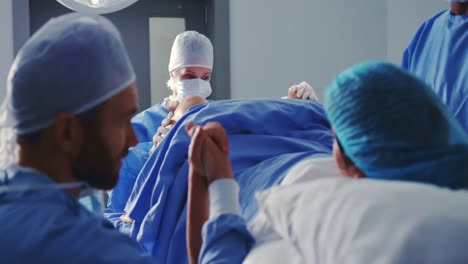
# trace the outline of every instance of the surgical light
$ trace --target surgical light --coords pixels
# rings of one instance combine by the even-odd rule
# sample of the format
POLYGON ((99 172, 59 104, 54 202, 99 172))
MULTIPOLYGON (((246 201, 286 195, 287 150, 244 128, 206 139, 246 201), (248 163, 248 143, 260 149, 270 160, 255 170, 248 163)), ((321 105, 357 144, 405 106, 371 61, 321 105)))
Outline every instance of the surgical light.
POLYGON ((97 7, 100 5, 100 0, 88 0, 90 6, 97 7))
POLYGON ((114 12, 121 10, 133 4, 139 0, 58 0, 56 1, 68 8, 81 13, 92 14, 102 14, 114 12))

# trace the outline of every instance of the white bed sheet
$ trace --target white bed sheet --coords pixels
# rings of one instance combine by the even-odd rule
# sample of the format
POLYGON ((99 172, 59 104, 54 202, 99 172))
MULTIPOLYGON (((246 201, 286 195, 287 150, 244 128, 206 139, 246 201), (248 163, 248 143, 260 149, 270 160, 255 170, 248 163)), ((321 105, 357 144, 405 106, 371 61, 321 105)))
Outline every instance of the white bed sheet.
POLYGON ((318 263, 323 264, 346 263, 354 264, 367 263, 397 264, 416 263, 434 264, 457 263, 468 263, 468 192, 464 191, 454 191, 426 184, 392 181, 363 179, 357 180, 338 176, 336 166, 329 157, 321 160, 309 160, 301 162, 291 169, 282 186, 277 186, 256 194, 260 212, 248 227, 258 242, 243 263, 318 263))
MULTIPOLYGON (((301 263, 305 263, 302 257, 294 244, 278 235, 271 222, 260 210, 259 213, 252 221, 249 225, 249 229, 257 242, 244 261, 244 264, 264 263, 275 264, 292 263, 290 264, 301 263)), ((298 184, 324 178, 335 177, 339 177, 338 170, 334 159, 330 156, 325 157, 316 157, 304 160, 296 164, 288 173, 281 184, 283 186, 293 184, 298 184)))

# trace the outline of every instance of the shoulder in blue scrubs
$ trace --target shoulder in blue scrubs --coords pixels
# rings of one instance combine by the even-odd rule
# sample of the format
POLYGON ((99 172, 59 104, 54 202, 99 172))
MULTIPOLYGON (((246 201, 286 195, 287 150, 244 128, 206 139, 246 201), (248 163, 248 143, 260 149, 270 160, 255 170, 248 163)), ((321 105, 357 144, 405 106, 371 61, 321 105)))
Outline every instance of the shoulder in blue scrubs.
POLYGON ((55 183, 49 178, 34 171, 25 169, 20 169, 10 175, 5 175, 0 182, 0 220, 2 224, 0 228, 0 247, 2 263, 154 263, 153 259, 142 252, 136 242, 116 231, 112 225, 104 219, 88 212, 68 191, 54 187, 55 183), (41 189, 14 190, 15 187, 41 186, 41 189))

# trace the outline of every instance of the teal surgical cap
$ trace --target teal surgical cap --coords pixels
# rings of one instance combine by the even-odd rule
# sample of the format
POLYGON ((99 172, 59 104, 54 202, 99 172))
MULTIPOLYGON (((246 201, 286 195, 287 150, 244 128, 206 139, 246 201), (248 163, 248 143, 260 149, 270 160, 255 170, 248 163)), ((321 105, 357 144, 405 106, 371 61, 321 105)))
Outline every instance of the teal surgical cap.
POLYGON ((135 80, 135 74, 118 30, 108 19, 100 16, 93 16, 74 13, 52 19, 37 31, 23 46, 11 67, 7 84, 7 97, 2 106, 0 120, 0 127, 13 127, 17 135, 27 134, 44 128, 52 124, 55 117, 61 113, 67 112, 77 114, 84 112, 102 103, 131 85, 135 80))
POLYGON ((339 75, 326 90, 325 108, 330 121, 344 152, 365 175, 370 178, 424 182, 452 188, 468 188, 468 139, 466 134, 437 97, 423 82, 396 66, 383 62, 367 62, 349 68, 339 75))

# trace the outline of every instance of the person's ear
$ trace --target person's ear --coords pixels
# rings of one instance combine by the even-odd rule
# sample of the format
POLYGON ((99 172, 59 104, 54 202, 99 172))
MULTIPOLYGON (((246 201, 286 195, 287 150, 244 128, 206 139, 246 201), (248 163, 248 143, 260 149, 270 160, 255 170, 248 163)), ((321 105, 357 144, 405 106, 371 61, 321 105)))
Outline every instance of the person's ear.
POLYGON ((336 137, 334 137, 333 142, 333 155, 339 170, 342 175, 347 177, 354 178, 364 178, 365 176, 359 168, 358 168, 348 160, 345 156, 336 139, 336 137))
POLYGON ((336 138, 334 138, 333 141, 333 156, 334 158, 341 175, 345 176, 349 176, 348 173, 346 164, 341 150, 339 146, 338 145, 336 138))
POLYGON ((348 166, 348 170, 350 174, 350 177, 355 178, 365 178, 364 172, 363 174, 362 171, 353 164, 348 166))
POLYGON ((171 92, 172 90, 172 96, 175 97, 171 99, 175 99, 176 96, 177 98, 177 92, 178 88, 176 86, 176 80, 173 73, 171 71, 170 75, 170 79, 168 81, 168 87, 169 85, 171 92))
POLYGON ((64 113, 57 116, 55 120, 53 126, 53 132, 55 143, 62 153, 72 159, 77 158, 83 143, 83 129, 79 121, 76 116, 70 113, 64 113))
POLYGON ((172 78, 173 85, 174 89, 173 90, 173 95, 175 99, 178 95, 178 92, 180 88, 177 84, 176 79, 174 78, 172 78))

